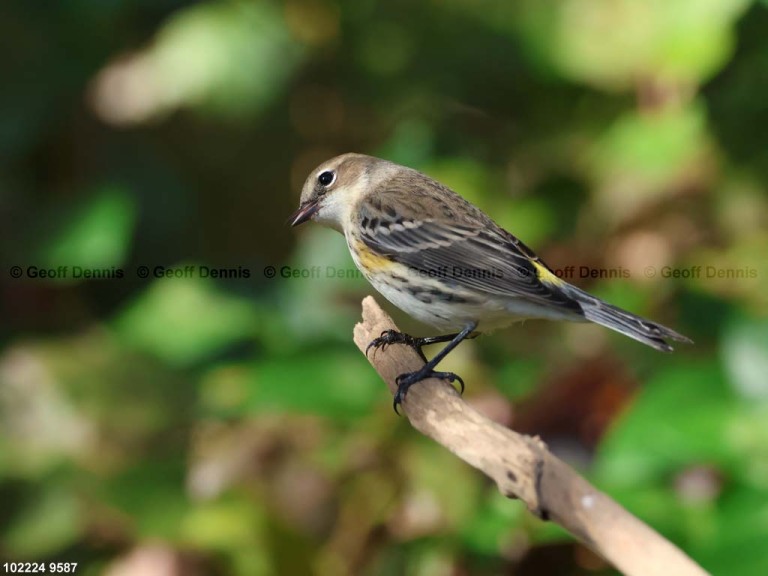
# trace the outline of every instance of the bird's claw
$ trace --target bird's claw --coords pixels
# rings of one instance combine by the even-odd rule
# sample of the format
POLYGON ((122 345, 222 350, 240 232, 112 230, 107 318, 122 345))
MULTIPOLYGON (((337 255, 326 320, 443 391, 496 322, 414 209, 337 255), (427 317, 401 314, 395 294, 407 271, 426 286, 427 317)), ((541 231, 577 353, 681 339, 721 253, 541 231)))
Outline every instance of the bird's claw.
POLYGON ((365 352, 367 357, 371 348, 373 348, 374 352, 379 349, 385 350, 388 345, 398 343, 402 343, 410 346, 416 349, 420 352, 417 339, 407 334, 396 331, 396 330, 389 329, 383 331, 380 336, 372 340, 367 347, 365 352))
POLYGON ((436 378, 446 380, 451 383, 458 381, 460 385, 460 394, 463 394, 465 387, 463 379, 455 373, 449 372, 441 372, 428 369, 415 372, 401 374, 396 379, 397 390, 394 397, 393 406, 396 414, 400 415, 398 407, 405 398, 408 390, 412 385, 422 380, 429 378, 436 378))

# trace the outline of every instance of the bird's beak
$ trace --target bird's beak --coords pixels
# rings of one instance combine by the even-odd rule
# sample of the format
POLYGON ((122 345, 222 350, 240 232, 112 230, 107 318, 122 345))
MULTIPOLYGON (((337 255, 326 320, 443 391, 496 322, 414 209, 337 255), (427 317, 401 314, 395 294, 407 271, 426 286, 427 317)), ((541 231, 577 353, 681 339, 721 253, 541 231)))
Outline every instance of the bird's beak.
POLYGON ((293 226, 299 225, 309 220, 319 210, 319 204, 317 199, 313 200, 310 200, 300 205, 297 211, 290 216, 287 223, 293 226))

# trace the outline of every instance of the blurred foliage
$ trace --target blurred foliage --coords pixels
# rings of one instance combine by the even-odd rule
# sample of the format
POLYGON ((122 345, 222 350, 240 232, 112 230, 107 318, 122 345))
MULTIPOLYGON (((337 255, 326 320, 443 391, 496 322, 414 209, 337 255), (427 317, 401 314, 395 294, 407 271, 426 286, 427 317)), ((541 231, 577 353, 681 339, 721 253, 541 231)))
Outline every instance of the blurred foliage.
MULTIPOLYGON (((387 391, 350 339, 362 296, 370 292, 337 233, 313 226, 294 232, 283 225, 309 169, 334 154, 352 150, 375 154, 420 169, 453 187, 538 251, 564 277, 619 305, 671 325, 696 340, 668 357, 599 328, 532 321, 462 345, 444 364, 465 377, 468 399, 499 421, 544 438, 557 453, 717 575, 768 574, 768 153, 762 127, 767 124, 768 3, 757 0, 565 0, 561 2, 322 0, 140 0, 39 3, 14 0, 0 7, 4 85, 0 98, 0 303, 0 556, 3 561, 77 561, 79 574, 415 574, 609 574, 613 571, 556 526, 540 522, 461 462, 393 416, 387 391)), ((426 330, 397 314, 401 327, 419 333, 426 330)))

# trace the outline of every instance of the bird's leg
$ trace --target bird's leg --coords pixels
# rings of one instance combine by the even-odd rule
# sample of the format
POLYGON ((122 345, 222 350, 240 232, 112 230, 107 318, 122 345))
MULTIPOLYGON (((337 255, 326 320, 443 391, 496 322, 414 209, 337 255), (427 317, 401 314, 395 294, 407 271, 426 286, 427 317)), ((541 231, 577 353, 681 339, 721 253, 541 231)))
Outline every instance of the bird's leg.
MULTIPOLYGON (((458 381, 461 386, 461 394, 464 390, 464 381, 457 375, 450 372, 438 372, 434 370, 438 363, 444 359, 454 348, 464 340, 468 338, 477 326, 477 322, 471 322, 460 332, 452 336, 450 342, 418 371, 399 375, 395 381, 398 387, 394 398, 393 405, 395 412, 399 414, 398 407, 402 402, 406 395, 409 388, 414 384, 422 380, 429 378, 438 378, 446 380, 452 383, 458 381)), ((444 341, 451 336, 437 337, 444 340, 433 340, 429 343, 444 341)))
MULTIPOLYGON (((379 337, 370 342, 366 349, 366 356, 371 348, 375 350, 380 349, 385 349, 388 345, 401 343, 410 346, 418 353, 425 363, 428 361, 423 352, 422 347, 428 345, 437 343, 450 342, 460 334, 457 333, 431 337, 414 337, 408 334, 389 329, 391 330, 384 330, 379 337)), ((470 335, 470 339, 477 335, 470 335)))

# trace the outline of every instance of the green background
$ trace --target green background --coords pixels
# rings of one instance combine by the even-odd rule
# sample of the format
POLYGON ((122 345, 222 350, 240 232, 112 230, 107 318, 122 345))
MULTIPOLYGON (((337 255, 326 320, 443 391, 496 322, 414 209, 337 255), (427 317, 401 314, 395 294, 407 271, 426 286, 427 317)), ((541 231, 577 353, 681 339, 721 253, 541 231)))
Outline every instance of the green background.
MULTIPOLYGON (((347 150, 372 154, 423 170, 482 207, 576 285, 688 335, 696 342, 667 356, 599 327, 531 321, 463 344, 442 366, 464 376, 467 399, 499 421, 545 439, 553 450, 712 572, 734 576, 768 573, 768 2, 743 0, 583 0, 279 1, 85 0, 17 2, 0 7, 2 86, 0 104, 0 561, 79 561, 77 574, 261 574, 373 575, 612 574, 611 569, 555 526, 536 520, 477 473, 393 415, 388 391, 351 340, 362 297, 373 291, 361 277, 338 278, 354 266, 339 234, 311 224, 295 230, 284 225, 310 169, 347 150), (76 266, 123 274, 113 279, 73 278, 76 266), (201 278, 199 266, 237 270, 236 278, 201 278), (67 267, 64 278, 32 278, 34 270, 67 267), (180 278, 157 278, 158 266, 178 271, 180 278), (603 278, 583 277, 582 270, 603 271, 603 278)), ((399 325, 419 335, 432 333, 397 314, 399 325)))

